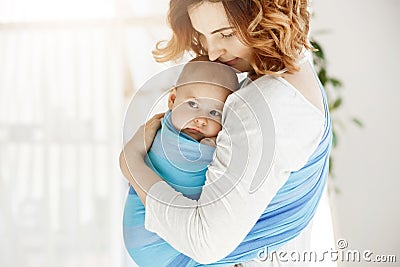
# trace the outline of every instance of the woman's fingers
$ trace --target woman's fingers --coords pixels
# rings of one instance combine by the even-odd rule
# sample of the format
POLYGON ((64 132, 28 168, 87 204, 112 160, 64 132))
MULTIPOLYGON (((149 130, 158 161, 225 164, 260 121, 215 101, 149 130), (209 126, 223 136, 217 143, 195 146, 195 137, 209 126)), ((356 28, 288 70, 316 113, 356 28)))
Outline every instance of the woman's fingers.
POLYGON ((153 142, 153 141, 158 129, 161 127, 161 123, 162 119, 163 118, 165 113, 161 113, 155 115, 149 120, 145 123, 143 132, 144 150, 147 152, 150 148, 153 142))
POLYGON ((154 136, 153 136, 156 132, 161 126, 162 117, 163 118, 165 113, 161 113, 155 115, 149 120, 145 123, 145 133, 146 137, 148 136, 154 138, 154 136))
POLYGON ((162 121, 160 120, 164 117, 165 113, 158 113, 160 114, 155 114, 152 118, 148 120, 145 124, 146 125, 155 121, 162 121))
POLYGON ((161 113, 159 113, 154 115, 153 118, 163 118, 165 114, 165 112, 161 113))
POLYGON ((132 138, 125 146, 121 154, 124 158, 128 156, 131 157, 138 154, 142 157, 146 155, 152 144, 157 131, 161 126, 161 121, 165 113, 161 113, 155 115, 149 120, 144 124, 140 126, 132 138))
MULTIPOLYGON (((158 130, 159 127, 160 129, 162 118, 163 118, 165 113, 160 113, 155 115, 149 120, 145 123, 145 131, 154 131, 158 130)), ((150 132, 149 134, 151 134, 150 132)))

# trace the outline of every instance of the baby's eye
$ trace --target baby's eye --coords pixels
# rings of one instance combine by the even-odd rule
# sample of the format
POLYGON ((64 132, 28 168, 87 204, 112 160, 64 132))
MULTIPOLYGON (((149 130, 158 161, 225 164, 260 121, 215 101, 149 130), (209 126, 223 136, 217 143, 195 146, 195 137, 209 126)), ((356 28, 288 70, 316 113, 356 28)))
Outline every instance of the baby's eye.
POLYGON ((188 105, 192 108, 199 108, 198 102, 197 104, 195 101, 188 101, 188 105))
POLYGON ((213 116, 218 117, 222 115, 219 111, 213 110, 211 112, 210 110, 210 115, 213 116))

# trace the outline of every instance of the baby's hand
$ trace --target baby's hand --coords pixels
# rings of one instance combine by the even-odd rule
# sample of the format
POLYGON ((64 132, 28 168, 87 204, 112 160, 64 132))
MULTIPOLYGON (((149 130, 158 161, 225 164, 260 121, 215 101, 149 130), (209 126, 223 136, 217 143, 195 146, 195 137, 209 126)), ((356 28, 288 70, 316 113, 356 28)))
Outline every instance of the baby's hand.
POLYGON ((216 147, 216 137, 211 137, 209 138, 205 138, 200 141, 200 143, 211 146, 216 147))

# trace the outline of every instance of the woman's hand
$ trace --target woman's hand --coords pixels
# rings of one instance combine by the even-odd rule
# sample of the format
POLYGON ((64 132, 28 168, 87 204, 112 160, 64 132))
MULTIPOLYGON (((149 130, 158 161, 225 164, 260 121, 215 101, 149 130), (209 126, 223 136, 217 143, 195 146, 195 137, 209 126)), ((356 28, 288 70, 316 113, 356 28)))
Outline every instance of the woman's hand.
POLYGON ((129 142, 129 143, 133 142, 129 149, 133 149, 139 155, 143 158, 145 157, 151 146, 152 145, 158 129, 161 127, 161 121, 164 116, 165 113, 160 113, 155 115, 138 129, 135 134, 129 142))
POLYGON ((120 167, 123 174, 131 183, 133 178, 129 168, 134 166, 131 164, 137 163, 144 159, 144 158, 151 146, 157 131, 161 125, 161 121, 165 113, 164 113, 154 115, 151 119, 141 126, 138 129, 132 138, 125 146, 121 152, 119 160, 120 162, 120 167))
POLYGON ((143 158, 144 158, 150 148, 152 144, 157 131, 161 126, 161 121, 165 113, 161 113, 155 115, 148 121, 144 124, 140 126, 130 141, 126 145, 123 152, 131 154, 135 154, 143 158))
POLYGON ((147 166, 144 162, 144 158, 152 144, 157 131, 161 125, 161 121, 165 113, 161 113, 154 116, 137 130, 135 134, 129 142, 125 146, 123 150, 120 154, 120 167, 123 175, 127 178, 129 182, 135 189, 143 203, 145 206, 147 193, 153 184, 163 180, 151 170, 147 166), (135 171, 134 173, 130 171, 135 171), (136 180, 134 177, 135 174, 136 180))

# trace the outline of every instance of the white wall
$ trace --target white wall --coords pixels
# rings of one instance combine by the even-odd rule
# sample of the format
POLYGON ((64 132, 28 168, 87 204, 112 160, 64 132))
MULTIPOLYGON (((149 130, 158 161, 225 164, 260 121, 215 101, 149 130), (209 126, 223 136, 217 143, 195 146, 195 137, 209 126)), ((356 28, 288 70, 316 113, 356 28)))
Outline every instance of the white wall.
MULTIPOLYGON (((346 129, 340 132, 338 148, 334 152, 335 165, 334 170, 336 174, 334 182, 341 192, 334 197, 336 233, 336 238, 345 238, 349 245, 348 249, 361 250, 369 249, 375 254, 396 254, 398 263, 369 263, 368 266, 399 266, 400 258, 400 214, 398 206, 400 202, 400 177, 398 173, 400 144, 400 123, 398 105, 400 98, 399 64, 400 60, 400 0, 337 0, 335 1, 314 1, 313 8, 315 15, 313 25, 314 36, 322 44, 329 62, 328 72, 344 81, 344 106, 335 117, 345 122, 346 129), (358 117, 366 125, 360 129, 349 121, 352 116, 358 117), (329 30, 328 33, 316 35, 317 30, 329 30)), ((356 263, 342 263, 342 266, 352 266, 356 263)))

